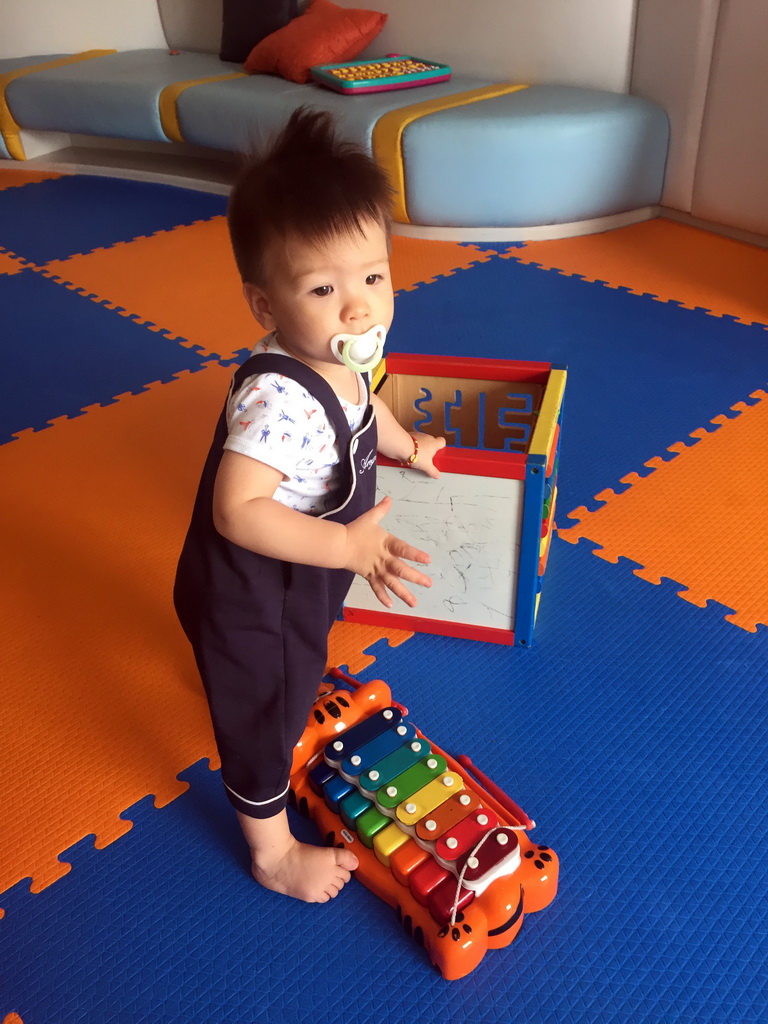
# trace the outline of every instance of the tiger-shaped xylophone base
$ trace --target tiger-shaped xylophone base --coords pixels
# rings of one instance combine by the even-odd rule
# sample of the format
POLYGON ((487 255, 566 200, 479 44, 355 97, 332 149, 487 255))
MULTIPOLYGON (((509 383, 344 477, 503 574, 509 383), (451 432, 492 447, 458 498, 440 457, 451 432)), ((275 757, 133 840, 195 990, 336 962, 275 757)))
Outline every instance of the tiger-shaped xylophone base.
MULTIPOLYGON (((340 690, 320 695, 301 741, 295 752, 291 786, 296 807, 312 818, 328 844, 351 849, 360 861, 354 874, 360 882, 396 910, 406 930, 425 948, 431 960, 447 980, 456 980, 469 974, 480 963, 488 949, 507 947, 521 930, 524 914, 539 911, 549 904, 556 894, 559 864, 556 854, 546 846, 534 844, 522 830, 516 832, 520 853, 519 865, 510 873, 498 878, 462 908, 434 917, 434 910, 415 898, 405 879, 396 877, 396 871, 385 865, 311 786, 308 771, 320 759, 326 744, 364 719, 392 704, 389 688, 380 680, 361 685, 355 692, 340 690)), ((493 810, 502 825, 518 827, 519 823, 437 746, 429 741, 432 751, 445 757, 453 770, 461 774, 466 788, 479 793, 485 806, 493 810)))

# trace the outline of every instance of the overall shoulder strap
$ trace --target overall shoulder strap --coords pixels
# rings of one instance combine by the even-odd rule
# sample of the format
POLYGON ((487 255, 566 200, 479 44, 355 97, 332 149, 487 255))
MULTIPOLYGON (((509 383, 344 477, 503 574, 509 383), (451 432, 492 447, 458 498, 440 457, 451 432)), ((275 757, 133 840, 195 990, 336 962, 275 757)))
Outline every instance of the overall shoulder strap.
POLYGON ((333 426, 339 443, 345 443, 351 440, 351 431, 336 394, 326 380, 308 366, 298 360, 288 356, 276 353, 259 353, 252 356, 235 372, 232 391, 238 390, 247 378, 256 374, 277 373, 294 380, 322 405, 328 418, 333 426))

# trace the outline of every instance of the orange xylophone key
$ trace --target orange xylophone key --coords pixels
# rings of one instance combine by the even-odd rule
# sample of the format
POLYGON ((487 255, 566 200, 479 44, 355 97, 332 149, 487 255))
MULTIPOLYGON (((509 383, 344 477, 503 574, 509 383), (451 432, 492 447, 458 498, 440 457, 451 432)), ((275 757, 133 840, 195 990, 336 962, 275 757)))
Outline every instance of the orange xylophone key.
POLYGON ((474 791, 466 790, 456 793, 429 814, 425 815, 416 825, 416 834, 419 839, 428 842, 434 842, 450 829, 480 807, 481 803, 480 799, 474 791))
POLYGON ((416 843, 412 838, 407 843, 397 849, 390 857, 390 870, 400 885, 409 887, 409 876, 423 863, 428 859, 432 859, 431 854, 416 843))

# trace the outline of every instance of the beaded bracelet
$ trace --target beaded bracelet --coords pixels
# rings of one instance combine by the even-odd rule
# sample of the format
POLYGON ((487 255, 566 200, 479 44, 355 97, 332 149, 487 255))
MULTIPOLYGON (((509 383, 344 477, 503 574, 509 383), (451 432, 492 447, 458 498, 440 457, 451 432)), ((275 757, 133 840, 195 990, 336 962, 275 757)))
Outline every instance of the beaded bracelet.
POLYGON ((418 459, 419 447, 419 443, 417 439, 411 435, 410 435, 413 441, 414 447, 414 451, 403 463, 404 466, 411 466, 415 464, 418 459))

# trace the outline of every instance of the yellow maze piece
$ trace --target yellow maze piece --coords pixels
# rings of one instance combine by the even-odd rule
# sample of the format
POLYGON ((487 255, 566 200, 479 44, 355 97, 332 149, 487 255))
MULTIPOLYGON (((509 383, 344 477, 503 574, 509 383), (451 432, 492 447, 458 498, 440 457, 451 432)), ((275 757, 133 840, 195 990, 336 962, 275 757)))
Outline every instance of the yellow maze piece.
POLYGON ((606 503, 592 513, 582 506, 571 514, 580 521, 575 527, 558 530, 561 538, 575 544, 582 536, 602 546, 594 553, 610 562, 623 556, 643 566, 634 574, 657 585, 664 576, 688 588, 678 595, 701 608, 711 599, 734 610, 725 619, 754 633, 758 624, 768 624, 768 533, 765 528, 765 510, 768 506, 768 475, 765 471, 764 454, 768 449, 768 395, 763 390, 753 393, 757 405, 736 404, 732 410, 739 413, 733 420, 720 415, 711 421, 720 428, 711 433, 700 429, 689 435, 700 440, 689 448, 679 442, 668 449, 678 454, 669 462, 654 457, 645 464, 655 470, 645 478, 633 473, 621 479, 631 486, 619 495, 609 489, 595 496, 606 503))

